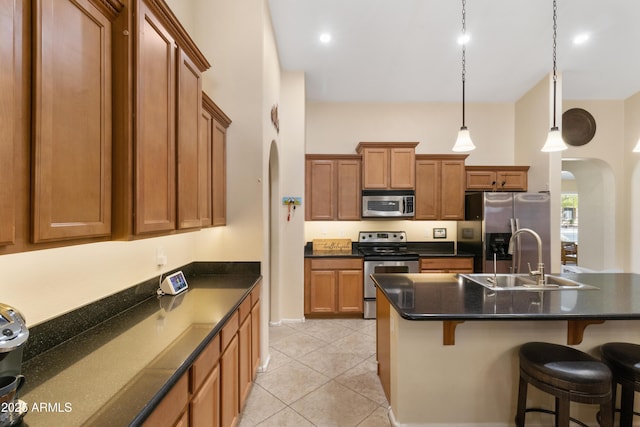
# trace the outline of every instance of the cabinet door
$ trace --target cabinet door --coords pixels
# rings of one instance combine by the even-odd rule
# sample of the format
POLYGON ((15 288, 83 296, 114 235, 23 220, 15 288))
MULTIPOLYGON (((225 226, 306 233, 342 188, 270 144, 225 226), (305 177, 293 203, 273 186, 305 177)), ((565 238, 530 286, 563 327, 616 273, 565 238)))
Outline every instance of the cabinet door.
POLYGON ((2 1, 0 5, 0 95, 0 149, 0 201, 0 245, 15 244, 15 217, 16 201, 15 186, 14 157, 15 145, 18 141, 18 119, 20 115, 18 97, 20 92, 17 88, 21 88, 22 53, 21 42, 22 2, 14 1, 2 1))
POLYGON ((216 365, 204 382, 202 386, 194 395, 190 403, 189 414, 190 421, 188 426, 195 427, 218 427, 220 424, 220 381, 219 366, 216 365))
POLYGON ((497 171, 496 176, 497 185, 498 189, 506 191, 527 191, 527 172, 519 171, 497 171))
POLYGON ((343 313, 363 313, 363 270, 343 270, 337 272, 338 276, 338 302, 337 311, 343 313))
POLYGON ((466 190, 473 190, 494 191, 496 184, 496 173, 493 171, 472 171, 466 170, 466 190))
POLYGON ((178 99, 177 130, 178 134, 177 147, 178 217, 179 229, 192 228, 197 228, 201 227, 199 193, 199 121, 201 114, 202 103, 201 92, 201 73, 191 59, 182 50, 178 49, 178 84, 177 93, 178 99))
POLYGON ((69 1, 43 0, 35 3, 34 38, 33 112, 34 116, 33 143, 33 241, 37 242, 109 235, 111 228, 111 22, 88 0, 69 1))
POLYGON ((415 148, 390 148, 390 162, 389 166, 390 184, 390 189, 414 189, 415 185, 415 148))
POLYGON ((140 234, 175 230, 175 167, 175 82, 176 54, 175 41, 142 0, 138 14, 137 77, 137 107, 135 149, 135 233, 140 234))
POLYGON ((213 137, 213 117, 209 111, 203 109, 201 114, 199 126, 200 130, 199 137, 198 155, 199 161, 198 169, 199 173, 198 177, 198 181, 199 195, 198 193, 201 225, 204 227, 212 225, 212 205, 213 185, 212 167, 213 155, 212 151, 213 137))
POLYGON ((220 226, 226 225, 226 128, 216 120, 213 121, 212 166, 213 182, 212 187, 213 191, 212 198, 213 226, 220 226))
POLYGON ((361 161, 355 159, 353 160, 337 160, 337 220, 360 220, 361 214, 361 161))
POLYGON ((439 220, 464 220, 465 188, 465 168, 464 161, 452 160, 443 160, 441 163, 441 203, 439 220))
POLYGON ((307 205, 305 214, 306 220, 335 220, 336 204, 335 161, 331 160, 306 160, 306 189, 307 205))
POLYGON ((189 399, 188 386, 189 381, 188 374, 184 374, 171 389, 149 416, 142 424, 143 427, 154 427, 175 426, 184 411, 187 407, 189 399))
POLYGON ((239 412, 239 365, 238 360, 239 356, 238 349, 238 339, 236 334, 230 342, 223 354, 220 361, 221 401, 221 427, 230 427, 236 425, 239 412))
POLYGON ((441 162, 437 160, 416 160, 416 184, 415 193, 416 203, 415 220, 435 220, 439 219, 441 192, 441 162))
POLYGON ((248 315, 240 326, 238 332, 239 362, 239 411, 241 411, 251 388, 252 380, 253 377, 251 372, 252 368, 251 351, 251 315, 248 315))
POLYGON ((363 189, 385 189, 389 188, 389 148, 384 148, 371 147, 363 149, 363 189))
POLYGON ((310 274, 309 299, 309 309, 311 313, 335 313, 336 309, 336 272, 332 270, 313 270, 310 274))
POLYGON ((251 313, 251 367, 252 367, 251 371, 252 379, 255 379, 259 366, 260 362, 260 301, 253 306, 251 313))

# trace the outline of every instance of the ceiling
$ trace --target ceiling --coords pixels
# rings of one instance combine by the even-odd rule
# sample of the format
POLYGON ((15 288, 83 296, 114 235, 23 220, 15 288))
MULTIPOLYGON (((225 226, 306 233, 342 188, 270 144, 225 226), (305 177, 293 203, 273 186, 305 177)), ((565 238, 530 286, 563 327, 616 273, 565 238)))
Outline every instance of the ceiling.
MULTIPOLYGON (((365 102, 459 102, 461 98, 461 47, 456 41, 462 29, 462 0, 268 0, 281 64, 284 70, 305 71, 307 98, 312 101, 365 102), (333 35, 330 43, 322 44, 318 38, 323 31, 333 35)), ((466 100, 470 102, 514 102, 552 71, 552 0, 466 0, 466 27, 471 39, 466 48, 466 100)), ((640 40, 640 0, 558 0, 557 53, 558 72, 563 75, 563 98, 573 100, 596 99, 624 99, 640 91, 640 54, 638 44, 640 40), (591 36, 585 44, 574 45, 572 38, 583 31, 591 36)))

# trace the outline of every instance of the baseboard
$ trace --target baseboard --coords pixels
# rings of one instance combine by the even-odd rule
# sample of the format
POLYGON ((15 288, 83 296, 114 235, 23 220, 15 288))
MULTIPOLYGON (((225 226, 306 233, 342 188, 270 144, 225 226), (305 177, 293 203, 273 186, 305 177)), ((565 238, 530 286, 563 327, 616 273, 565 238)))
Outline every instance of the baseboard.
POLYGON ((283 324, 290 323, 303 323, 305 322, 305 318, 301 318, 297 319, 282 319, 278 321, 271 321, 269 322, 269 326, 282 326, 283 324))
POLYGON ((388 412, 388 417, 390 422, 393 427, 508 427, 511 425, 508 423, 478 423, 474 422, 466 423, 413 423, 409 424, 401 423, 396 420, 395 416, 391 407, 389 407, 388 412))

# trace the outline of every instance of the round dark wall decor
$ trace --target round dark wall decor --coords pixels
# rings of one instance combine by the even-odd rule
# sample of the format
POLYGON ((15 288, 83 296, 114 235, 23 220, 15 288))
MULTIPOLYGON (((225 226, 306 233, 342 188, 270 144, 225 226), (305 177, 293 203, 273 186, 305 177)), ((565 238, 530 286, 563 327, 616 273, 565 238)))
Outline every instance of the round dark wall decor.
POLYGON ((596 123, 594 117, 586 110, 579 108, 573 108, 564 112, 562 116, 562 136, 566 143, 572 146, 581 146, 586 144, 592 140, 596 131, 596 123))

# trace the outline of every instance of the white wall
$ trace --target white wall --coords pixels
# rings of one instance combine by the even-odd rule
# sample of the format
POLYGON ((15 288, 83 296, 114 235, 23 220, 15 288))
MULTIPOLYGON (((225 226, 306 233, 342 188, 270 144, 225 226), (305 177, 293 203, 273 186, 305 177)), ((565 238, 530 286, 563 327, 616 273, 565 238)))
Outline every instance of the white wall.
POLYGON ((628 207, 628 237, 627 248, 629 267, 630 272, 640 273, 640 246, 636 243, 640 241, 640 153, 633 153, 632 151, 635 146, 640 140, 640 92, 625 100, 625 117, 624 121, 625 129, 624 154, 625 162, 625 181, 629 183, 627 189, 627 193, 623 195, 628 207))
POLYGON ((628 178, 625 169, 625 159, 630 153, 625 153, 624 142, 625 129, 624 124, 624 100, 610 100, 584 101, 564 100, 563 111, 573 108, 582 108, 591 113, 596 121, 596 133, 589 143, 576 147, 571 146, 562 153, 563 168, 574 173, 579 197, 579 265, 593 270, 605 270, 609 269, 628 270, 629 225, 628 178))
MULTIPOLYGON (((415 152, 426 154, 450 153, 461 125, 461 114, 460 105, 455 103, 332 103, 308 102, 307 107, 307 115, 306 152, 310 154, 355 154, 356 145, 361 141, 419 142, 415 152)), ((514 160, 514 105, 510 103, 498 103, 494 104, 467 104, 467 125, 477 149, 470 153, 466 163, 472 165, 484 164, 511 165, 514 160)))
POLYGON ((280 226, 279 242, 277 255, 279 270, 279 282, 273 284, 272 288, 279 291, 277 300, 278 310, 272 310, 271 321, 276 323, 283 320, 302 319, 304 315, 304 256, 302 248, 304 243, 304 226, 305 154, 304 150, 306 113, 305 98, 305 77, 303 72, 282 72, 280 103, 279 111, 281 127, 279 142, 280 162, 285 166, 280 168, 280 201, 284 197, 302 197, 302 205, 297 207, 291 214, 290 220, 287 221, 288 208, 280 202, 275 210, 275 220, 280 226))

